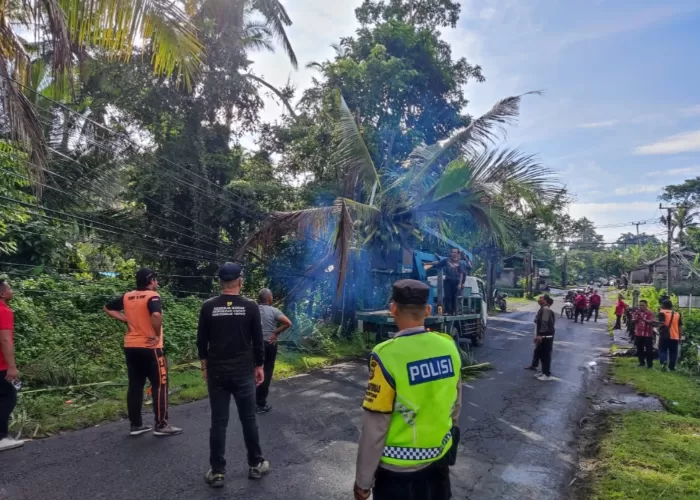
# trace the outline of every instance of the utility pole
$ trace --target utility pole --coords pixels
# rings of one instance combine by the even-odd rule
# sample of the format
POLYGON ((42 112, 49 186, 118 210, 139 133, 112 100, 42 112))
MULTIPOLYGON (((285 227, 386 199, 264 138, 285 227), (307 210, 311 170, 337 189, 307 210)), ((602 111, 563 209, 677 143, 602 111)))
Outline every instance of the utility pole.
POLYGON ((631 224, 636 226, 637 240, 637 244, 639 250, 640 248, 640 241, 639 230, 639 226, 642 225, 646 224, 646 222, 644 221, 638 221, 636 222, 632 222, 631 224))
POLYGON ((568 255, 569 254, 565 253, 563 258, 561 278, 562 280, 562 289, 566 289, 568 283, 567 268, 567 259, 568 255))
POLYGON ((526 294, 527 298, 532 298, 532 279, 531 275, 532 273, 532 251, 531 247, 528 247, 526 257, 526 294))
POLYGON ((660 204, 659 209, 663 210, 667 210, 667 257, 667 269, 666 288, 666 292, 670 297, 671 293, 671 256, 672 234, 672 215, 673 211, 680 209, 686 209, 690 207, 679 205, 673 207, 669 206, 665 207, 660 204))

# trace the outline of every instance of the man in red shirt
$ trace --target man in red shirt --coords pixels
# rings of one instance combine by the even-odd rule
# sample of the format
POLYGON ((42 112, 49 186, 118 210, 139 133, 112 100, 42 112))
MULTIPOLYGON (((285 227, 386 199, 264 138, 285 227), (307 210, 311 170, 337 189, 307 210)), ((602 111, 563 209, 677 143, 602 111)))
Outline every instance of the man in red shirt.
POLYGON ((7 306, 13 295, 10 285, 4 280, 0 280, 0 451, 21 447, 24 443, 11 438, 9 434, 9 418, 16 405, 17 395, 16 390, 12 382, 19 379, 19 373, 16 365, 14 353, 14 322, 13 311, 7 306))
POLYGON ((616 306, 615 312, 616 318, 616 322, 613 328, 614 330, 618 330, 622 328, 621 323, 621 319, 628 307, 628 305, 624 302, 622 294, 619 294, 618 299, 616 306))
POLYGON ((574 302, 575 312, 575 322, 576 324, 579 314, 581 317, 581 323, 583 323, 586 313, 587 299, 583 292, 579 292, 576 297, 574 302))
POLYGON ((653 366, 653 333, 654 313, 650 311, 646 300, 640 300, 639 304, 640 306, 633 316, 633 320, 635 324, 635 341, 639 363, 639 367, 645 367, 645 361, 647 368, 651 369, 653 366))
POLYGON ((601 303, 601 297, 594 288, 589 299, 590 308, 588 314, 587 321, 590 321, 591 317, 595 312, 594 322, 596 322, 599 314, 599 310, 601 303))

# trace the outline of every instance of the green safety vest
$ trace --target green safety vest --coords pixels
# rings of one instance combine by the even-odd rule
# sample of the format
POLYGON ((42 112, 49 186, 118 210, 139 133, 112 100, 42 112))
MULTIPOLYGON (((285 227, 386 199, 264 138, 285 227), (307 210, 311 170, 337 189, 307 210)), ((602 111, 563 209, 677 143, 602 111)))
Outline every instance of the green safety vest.
POLYGON ((452 446, 452 412, 457 399, 457 386, 460 375, 461 359, 454 341, 449 335, 432 332, 420 332, 395 337, 376 346, 374 352, 386 375, 390 377, 389 383, 395 387, 396 395, 391 420, 391 424, 386 440, 381 462, 398 466, 414 466, 433 462, 443 457, 452 446))

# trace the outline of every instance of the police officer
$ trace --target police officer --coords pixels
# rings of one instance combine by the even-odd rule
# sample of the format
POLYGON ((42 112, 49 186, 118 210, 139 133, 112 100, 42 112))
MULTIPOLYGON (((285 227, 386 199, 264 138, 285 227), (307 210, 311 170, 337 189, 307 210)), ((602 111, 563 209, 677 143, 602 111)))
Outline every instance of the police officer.
POLYGON ((409 498, 419 500, 443 500, 451 498, 448 463, 456 457, 457 423, 461 406, 460 356, 453 339, 449 335, 426 331, 424 321, 430 310, 428 303, 429 287, 420 281, 402 280, 393 285, 391 312, 400 331, 393 338, 376 346, 370 357, 369 380, 363 404, 364 413, 358 452, 354 496, 356 500, 368 499, 371 492, 376 500, 409 498))

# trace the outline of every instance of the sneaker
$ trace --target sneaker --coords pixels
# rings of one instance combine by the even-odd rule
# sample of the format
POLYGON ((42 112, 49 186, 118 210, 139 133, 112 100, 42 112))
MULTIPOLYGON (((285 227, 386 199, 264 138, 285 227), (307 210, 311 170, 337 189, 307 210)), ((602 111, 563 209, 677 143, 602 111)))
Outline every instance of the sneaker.
POLYGON ((171 425, 165 425, 167 426, 158 427, 153 431, 154 436, 173 436, 182 433, 182 429, 171 425))
POLYGON ((256 412, 257 414, 261 414, 269 412, 273 409, 272 408, 270 405, 266 404, 263 406, 257 406, 256 408, 256 412))
POLYGON ((224 486, 224 474, 220 472, 214 472, 211 468, 206 474, 204 478, 205 482, 210 486, 214 488, 220 488, 224 486))
POLYGON ((249 468, 249 479, 260 479, 263 475, 268 473, 270 469, 269 461, 263 459, 257 466, 249 468))
POLYGON ((130 435, 133 436, 138 436, 152 430, 152 426, 145 425, 141 425, 139 426, 132 425, 130 429, 130 435))
POLYGON ((542 373, 539 372, 534 374, 534 378, 537 379, 542 376, 542 373))
POLYGON ((0 451, 4 451, 18 448, 24 446, 24 441, 16 440, 8 436, 0 440, 0 451))
POLYGON ((555 379, 552 377, 543 374, 536 378, 539 380, 542 381, 550 381, 555 379))

